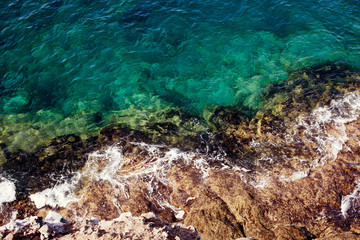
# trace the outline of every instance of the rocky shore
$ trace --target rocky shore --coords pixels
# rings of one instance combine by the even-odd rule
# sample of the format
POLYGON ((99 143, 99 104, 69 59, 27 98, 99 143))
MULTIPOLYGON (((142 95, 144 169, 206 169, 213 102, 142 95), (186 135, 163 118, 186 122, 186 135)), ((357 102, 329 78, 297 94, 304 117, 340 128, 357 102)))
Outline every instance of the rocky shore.
MULTIPOLYGON (((182 121, 149 125, 141 129, 130 129, 125 126, 114 125, 103 128, 97 136, 83 141, 77 135, 68 135, 54 139, 51 143, 32 152, 10 152, 2 145, 2 155, 6 160, 1 169, 16 180, 17 200, 3 204, 0 215, 0 224, 11 223, 13 212, 17 212, 17 219, 27 218, 37 226, 33 233, 24 232, 33 238, 44 236, 40 230, 49 224, 39 218, 44 212, 55 211, 69 221, 60 235, 49 229, 51 237, 62 239, 92 239, 93 235, 99 239, 116 239, 114 233, 120 239, 201 239, 239 239, 243 238, 266 239, 360 239, 360 233, 360 123, 360 77, 358 72, 333 65, 305 69, 292 73, 287 81, 269 86, 264 98, 264 107, 256 112, 239 107, 219 107, 211 110, 198 124, 209 124, 209 131, 189 133, 191 129, 188 116, 174 113, 182 121), (65 183, 68 188, 64 195, 64 205, 50 203, 51 195, 65 183), (190 134, 181 135, 185 130, 190 134)), ((1 229, 5 239, 18 234, 5 225, 1 229)))
POLYGON ((175 225, 159 220, 156 215, 152 213, 143 214, 139 217, 135 217, 128 213, 123 213, 117 218, 110 221, 101 221, 96 218, 83 219, 85 221, 74 223, 70 223, 59 214, 50 210, 44 220, 42 217, 30 217, 23 220, 14 220, 0 228, 0 237, 6 240, 19 239, 28 240, 49 239, 67 240, 76 239, 90 240, 101 239, 156 239, 160 240, 171 239, 177 240, 182 239, 187 239, 192 240, 201 239, 194 227, 188 227, 182 224, 175 225))

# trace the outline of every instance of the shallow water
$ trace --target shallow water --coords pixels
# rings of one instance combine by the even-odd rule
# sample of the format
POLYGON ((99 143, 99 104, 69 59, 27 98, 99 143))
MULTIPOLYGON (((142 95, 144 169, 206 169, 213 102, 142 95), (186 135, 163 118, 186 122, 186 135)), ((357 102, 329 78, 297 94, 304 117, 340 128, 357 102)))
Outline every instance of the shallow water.
POLYGON ((216 106, 234 105, 254 109, 261 107, 264 90, 268 83, 286 79, 290 71, 303 67, 329 62, 345 62, 357 67, 360 61, 360 7, 357 1, 344 0, 320 1, 207 1, 144 1, 67 1, 63 0, 45 1, 12 1, 1 1, 0 64, 0 107, 1 111, 0 120, 1 139, 11 150, 20 149, 30 150, 56 136, 71 133, 77 133, 83 136, 111 122, 124 122, 134 128, 157 119, 170 109, 180 109, 196 114, 201 118, 204 110, 216 106))

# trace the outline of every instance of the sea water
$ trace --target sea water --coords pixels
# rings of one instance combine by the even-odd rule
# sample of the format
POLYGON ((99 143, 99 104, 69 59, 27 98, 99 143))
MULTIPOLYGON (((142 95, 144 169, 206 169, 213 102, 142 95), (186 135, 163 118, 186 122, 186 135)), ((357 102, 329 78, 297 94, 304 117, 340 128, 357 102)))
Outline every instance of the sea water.
POLYGON ((216 106, 232 105, 256 110, 261 107, 264 90, 269 83, 284 80, 292 70, 329 62, 344 62, 358 68, 360 61, 360 2, 355 0, 302 1, 292 0, 233 0, 229 1, 211 0, 121 0, 79 1, 55 0, 27 1, 3 0, 0 5, 0 141, 13 151, 18 149, 31 150, 40 145, 45 144, 53 137, 71 133, 75 133, 85 137, 109 123, 122 122, 134 128, 160 117, 170 109, 180 109, 202 117, 204 110, 216 106))

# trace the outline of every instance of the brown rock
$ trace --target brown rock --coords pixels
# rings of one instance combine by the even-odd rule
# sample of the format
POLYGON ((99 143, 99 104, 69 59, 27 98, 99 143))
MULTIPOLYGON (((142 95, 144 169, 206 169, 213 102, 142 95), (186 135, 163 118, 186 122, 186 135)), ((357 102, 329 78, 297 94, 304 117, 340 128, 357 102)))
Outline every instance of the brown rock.
POLYGON ((286 226, 277 226, 274 228, 274 232, 276 236, 276 240, 285 240, 289 239, 304 240, 313 239, 316 237, 308 231, 305 227, 301 227, 292 225, 288 225, 286 226))
POLYGON ((360 235, 355 233, 350 232, 347 232, 343 233, 331 234, 321 238, 316 238, 316 240, 356 240, 360 239, 360 235))
POLYGON ((93 240, 102 239, 100 240, 115 239, 155 239, 164 240, 169 239, 196 240, 200 240, 200 237, 195 228, 186 226, 181 224, 179 225, 174 225, 164 222, 157 218, 157 216, 153 214, 145 214, 140 217, 134 217, 127 213, 122 213, 119 218, 114 219, 110 221, 102 221, 97 224, 94 224, 89 221, 85 221, 74 226, 73 233, 72 233, 56 238, 60 240, 74 239, 83 240, 81 239, 93 240))
POLYGON ((271 227, 269 220, 266 216, 266 212, 261 207, 255 197, 253 189, 249 188, 240 177, 239 175, 229 172, 216 170, 218 171, 210 171, 209 183, 210 187, 217 195, 221 197, 236 218, 237 222, 241 223, 244 229, 244 235, 262 239, 274 239, 274 233, 270 231, 271 227))

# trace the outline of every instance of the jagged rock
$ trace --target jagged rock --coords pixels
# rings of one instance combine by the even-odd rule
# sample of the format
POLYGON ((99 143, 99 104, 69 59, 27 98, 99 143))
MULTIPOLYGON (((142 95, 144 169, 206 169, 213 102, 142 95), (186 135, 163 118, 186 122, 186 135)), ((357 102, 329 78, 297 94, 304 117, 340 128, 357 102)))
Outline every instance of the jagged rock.
POLYGON ((305 227, 302 227, 290 225, 281 225, 279 226, 274 228, 274 232, 277 240, 285 240, 290 238, 293 239, 302 240, 315 239, 315 236, 308 231, 305 227))
POLYGON ((69 239, 88 239, 160 239, 173 239, 192 240, 201 239, 195 228, 186 226, 182 224, 174 225, 162 221, 154 214, 150 213, 144 214, 140 217, 134 217, 129 213, 123 213, 117 218, 110 221, 100 221, 95 218, 91 218, 78 222, 74 221, 71 225, 58 213, 50 211, 48 214, 47 221, 43 222, 40 217, 33 217, 22 220, 17 220, 16 222, 10 223, 0 228, 3 235, 3 239, 33 239, 37 238, 44 239, 59 239, 64 240, 69 239))
POLYGON ((59 234, 64 234, 64 232, 68 231, 70 225, 69 222, 64 219, 60 214, 53 211, 49 211, 44 221, 42 217, 34 216, 26 218, 22 220, 14 220, 4 226, 0 227, 0 231, 7 234, 6 237, 11 238, 12 235, 16 239, 32 239, 36 237, 40 237, 42 239, 49 239, 50 236, 53 237, 59 234))
POLYGON ((327 235, 326 237, 318 238, 315 239, 317 240, 356 240, 360 238, 360 234, 358 234, 351 232, 347 232, 343 233, 340 233, 327 235))
POLYGON ((4 238, 15 239, 20 239, 26 237, 24 236, 30 237, 34 237, 38 235, 37 231, 41 228, 42 221, 40 218, 33 216, 34 217, 30 217, 23 220, 14 220, 11 222, 7 224, 0 227, 0 232, 2 232, 4 238))
POLYGON ((38 211, 35 206, 31 201, 31 200, 27 198, 23 200, 14 201, 9 203, 5 203, 1 206, 0 213, 0 225, 3 225, 9 222, 12 218, 13 212, 17 214, 18 218, 24 218, 32 216, 37 215, 38 211))
POLYGON ((129 213, 122 213, 119 217, 110 221, 101 221, 97 223, 87 221, 80 223, 80 227, 73 226, 81 230, 58 238, 62 240, 71 239, 123 239, 172 239, 193 240, 200 239, 200 237, 195 229, 181 224, 179 225, 174 225, 164 222, 157 218, 157 216, 151 213, 144 214, 140 217, 134 217, 129 213))
POLYGON ((53 232, 60 233, 64 231, 64 227, 65 227, 70 224, 69 223, 66 219, 64 219, 62 215, 58 213, 53 211, 49 211, 45 219, 44 218, 44 223, 49 229, 50 227, 53 232))

